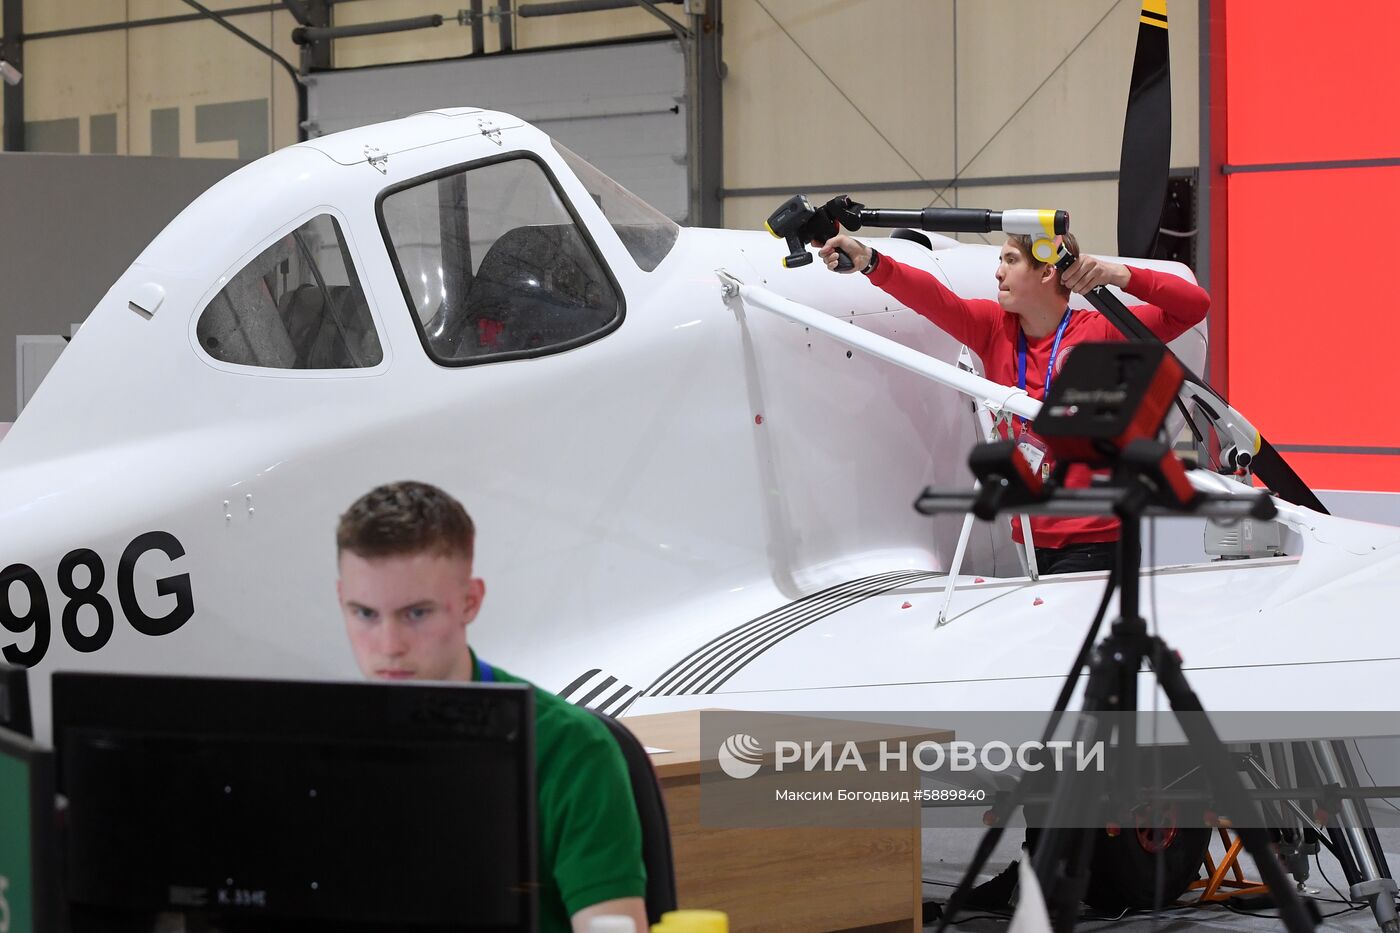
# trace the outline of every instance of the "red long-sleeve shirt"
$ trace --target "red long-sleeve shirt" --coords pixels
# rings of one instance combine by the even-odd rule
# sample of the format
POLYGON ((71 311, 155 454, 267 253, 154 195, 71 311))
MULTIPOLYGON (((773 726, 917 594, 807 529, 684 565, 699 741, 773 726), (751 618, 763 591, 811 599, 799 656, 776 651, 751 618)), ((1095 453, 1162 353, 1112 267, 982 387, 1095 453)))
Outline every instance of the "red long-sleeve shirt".
MULTIPOLYGON (((869 280, 979 354, 988 379, 1009 386, 1017 383, 1019 317, 1003 310, 995 299, 961 299, 927 271, 901 264, 883 254, 869 280)), ((1129 266, 1131 276, 1126 292, 1145 303, 1129 308, 1160 340, 1171 341, 1204 319, 1211 299, 1201 287, 1173 275, 1129 266)), ((1030 522, 1037 547, 1057 548, 1072 544, 1114 541, 1119 537, 1119 522, 1113 518, 1036 516, 1030 522)), ((1061 342, 1055 370, 1060 371, 1068 347, 1085 342, 1123 340, 1123 335, 1095 310, 1077 310, 1072 313, 1061 342)), ((1034 398, 1043 399, 1046 367, 1055 335, 1027 339, 1026 391, 1034 398)), ((1082 465, 1072 465, 1065 480, 1068 487, 1088 487, 1092 471, 1082 465)), ((1023 541, 1019 519, 1012 519, 1014 541, 1023 541)))

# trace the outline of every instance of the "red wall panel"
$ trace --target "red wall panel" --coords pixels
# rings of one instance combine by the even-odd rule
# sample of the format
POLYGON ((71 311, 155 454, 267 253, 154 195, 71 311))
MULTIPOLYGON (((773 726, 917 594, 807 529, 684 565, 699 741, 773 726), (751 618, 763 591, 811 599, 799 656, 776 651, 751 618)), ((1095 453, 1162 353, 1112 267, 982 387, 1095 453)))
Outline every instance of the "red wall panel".
POLYGON ((1284 453, 1287 460, 1305 481, 1315 490, 1325 489, 1388 492, 1400 492, 1396 474, 1400 471, 1400 457, 1380 455, 1294 453, 1284 453))
POLYGON ((1230 178, 1228 322, 1231 400, 1277 445, 1281 443, 1400 447, 1400 418, 1381 415, 1377 406, 1393 392, 1400 366, 1400 269, 1395 236, 1374 228, 1365 218, 1400 216, 1400 167, 1388 168, 1242 174, 1230 178), (1323 220, 1351 216, 1352 222, 1329 229, 1323 220))
POLYGON ((1400 59, 1400 4, 1393 0, 1349 0, 1324 4, 1310 0, 1230 0, 1225 3, 1229 124, 1227 160, 1234 164, 1400 157, 1400 125, 1394 100, 1396 62, 1400 59))
MULTIPOLYGON (((1395 235, 1372 220, 1400 216, 1400 167, 1220 173, 1224 166, 1400 158, 1400 119, 1393 118, 1394 63, 1400 59, 1400 1, 1358 0, 1320 5, 1313 0, 1213 0, 1211 11, 1212 252, 1218 300, 1212 332, 1221 353, 1229 397, 1276 446, 1311 445, 1347 448, 1400 448, 1400 420, 1381 411, 1400 367, 1400 271, 1395 235)), ((1284 454, 1314 488, 1400 491, 1400 457, 1349 452, 1297 454, 1284 454)))

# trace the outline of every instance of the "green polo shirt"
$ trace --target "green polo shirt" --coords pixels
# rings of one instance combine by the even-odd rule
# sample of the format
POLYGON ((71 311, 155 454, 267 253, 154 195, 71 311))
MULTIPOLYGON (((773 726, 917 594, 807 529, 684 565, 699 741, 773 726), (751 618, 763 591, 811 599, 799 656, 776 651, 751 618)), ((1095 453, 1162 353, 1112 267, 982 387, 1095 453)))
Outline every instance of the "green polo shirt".
MULTIPOLYGON (((594 714, 532 684, 534 694, 538 813, 539 929, 542 933, 570 933, 572 914, 605 900, 645 896, 646 884, 639 819, 624 759, 615 739, 594 714)), ((493 666, 495 682, 530 683, 493 666)), ((472 680, 480 680, 480 669, 473 652, 472 680)))

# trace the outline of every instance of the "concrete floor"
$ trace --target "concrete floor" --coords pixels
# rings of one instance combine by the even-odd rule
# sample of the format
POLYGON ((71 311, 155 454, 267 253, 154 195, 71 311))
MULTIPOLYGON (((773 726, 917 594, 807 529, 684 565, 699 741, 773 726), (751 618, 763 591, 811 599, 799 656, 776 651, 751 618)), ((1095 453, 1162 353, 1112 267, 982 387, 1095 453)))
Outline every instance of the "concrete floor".
MULTIPOLYGON (((1077 928, 1085 930, 1162 931, 1197 930, 1242 931, 1278 930, 1283 929, 1273 910, 1260 911, 1256 917, 1233 912, 1221 905, 1198 908, 1175 908, 1153 914, 1141 913, 1117 919, 1086 913, 1077 928)), ((923 838, 924 899, 945 902, 967 867, 981 837, 980 829, 924 829, 923 838)), ((1345 912, 1348 905, 1341 903, 1322 873, 1345 893, 1344 877, 1337 862, 1324 848, 1319 856, 1321 871, 1315 862, 1307 882, 1320 912, 1327 916, 1321 929, 1373 933, 1379 929, 1369 908, 1345 912)), ((978 881, 985 880, 1002 870, 1011 859, 1020 857, 1021 830, 1008 830, 978 881)), ((981 911, 952 927, 960 931, 1005 931, 1010 921, 1010 911, 1004 916, 993 916, 981 911)), ((1400 830, 1382 829, 1378 831, 1393 872, 1400 869, 1400 830)), ((1252 861, 1244 860, 1246 877, 1257 878, 1252 861)), ((1218 844, 1212 850, 1219 856, 1218 844)))

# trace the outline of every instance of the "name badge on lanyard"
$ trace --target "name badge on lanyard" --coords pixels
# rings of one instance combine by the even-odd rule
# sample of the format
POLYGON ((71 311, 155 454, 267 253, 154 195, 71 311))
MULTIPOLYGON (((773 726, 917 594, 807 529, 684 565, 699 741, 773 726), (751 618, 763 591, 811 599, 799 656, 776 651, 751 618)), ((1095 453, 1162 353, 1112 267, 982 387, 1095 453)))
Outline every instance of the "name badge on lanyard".
POLYGON ((1021 433, 1017 440, 1017 446, 1033 472, 1040 471, 1042 481, 1048 480, 1050 471, 1050 463, 1047 457, 1047 449, 1042 441, 1023 425, 1021 433))
MULTIPOLYGON (((1051 464, 1045 443, 1031 431, 1023 419, 1017 445, 1032 470, 1039 471, 1043 482, 1048 480, 1051 470, 1051 464)), ((1067 308, 1057 328, 1046 366, 1042 402, 1049 396, 1057 356, 1071 316, 1071 310, 1067 308)), ((1028 345, 1024 331, 1018 329, 1018 387, 1025 392, 1027 386, 1027 371, 1028 345)))

